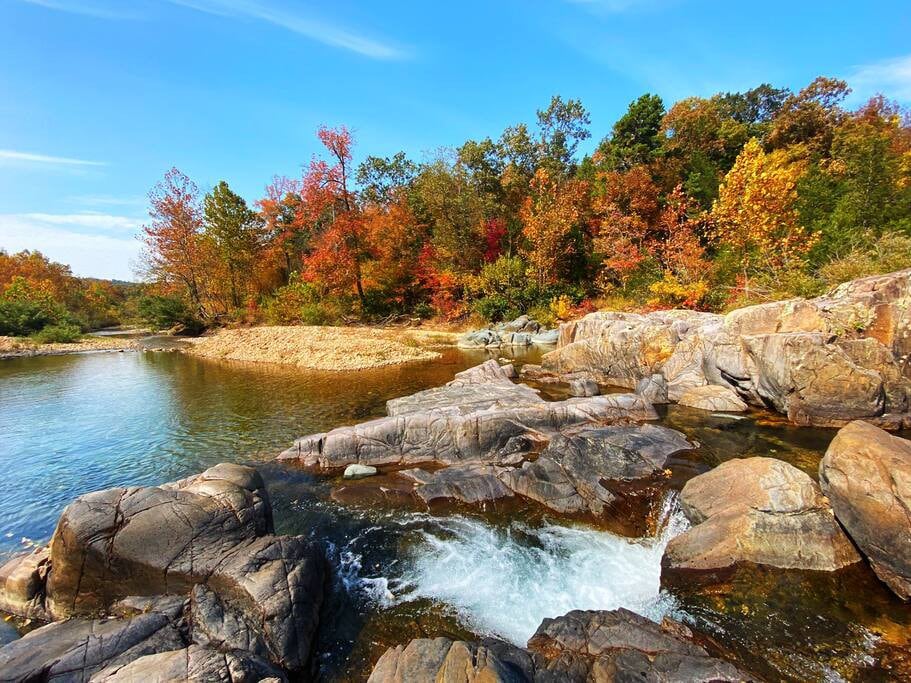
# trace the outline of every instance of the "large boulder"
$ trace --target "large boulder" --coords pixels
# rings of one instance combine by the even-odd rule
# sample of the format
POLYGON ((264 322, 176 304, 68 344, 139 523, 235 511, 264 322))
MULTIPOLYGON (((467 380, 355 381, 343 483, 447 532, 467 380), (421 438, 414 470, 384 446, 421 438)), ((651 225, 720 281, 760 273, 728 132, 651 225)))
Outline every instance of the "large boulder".
POLYGON ((807 474, 784 462, 773 458, 755 457, 729 460, 710 471, 688 481, 681 492, 680 505, 687 518, 694 526, 669 542, 662 560, 663 578, 672 578, 673 573, 729 569, 742 562, 782 568, 833 571, 859 561, 857 552, 836 521, 833 513, 819 487, 807 474))
POLYGON ((731 388, 719 385, 705 385, 688 389, 680 398, 678 402, 681 405, 712 412, 744 412, 748 407, 731 388))
MULTIPOLYGON (((602 427, 585 427, 555 436, 535 461, 523 463, 520 468, 505 471, 499 476, 513 491, 560 513, 571 514, 585 512, 599 517, 618 507, 622 497, 627 503, 632 492, 624 489, 624 484, 652 477, 662 471, 670 455, 693 447, 683 435, 665 427, 650 425, 617 425, 602 427)), ((640 501, 647 507, 656 501, 658 490, 647 489, 640 501)), ((645 523, 647 515, 640 504, 641 521, 645 523)))
POLYGON ((187 683, 265 683, 269 682, 280 683, 287 680, 284 673, 270 665, 265 661, 244 651, 220 651, 197 645, 191 645, 185 648, 142 656, 125 664, 109 666, 92 677, 90 683, 167 683, 179 681, 187 683))
POLYGON ((398 646, 388 649, 378 661, 368 679, 368 683, 419 683, 441 681, 448 683, 521 683, 533 680, 533 668, 530 655, 504 644, 500 646, 521 652, 528 668, 524 670, 512 662, 500 658, 492 648, 484 644, 474 642, 456 641, 442 638, 412 640, 405 646, 398 646))
POLYGON ((55 618, 100 611, 126 595, 185 592, 196 582, 207 579, 238 547, 272 531, 271 505, 261 477, 253 468, 222 464, 193 477, 161 486, 108 489, 79 497, 64 510, 51 541, 51 571, 48 581, 48 608, 55 618))
POLYGON ((911 600, 911 442, 889 434, 867 422, 856 421, 842 428, 834 438, 820 464, 820 483, 832 506, 838 519, 867 558, 879 578, 904 600, 911 600))
POLYGON ((680 683, 742 681, 748 678, 732 664, 709 654, 704 647, 696 643, 690 630, 681 624, 667 620, 660 625, 623 608, 610 611, 589 611, 575 610, 555 619, 545 619, 529 641, 528 648, 547 662, 538 668, 558 677, 543 680, 612 681, 660 681, 664 683, 680 683))
MULTIPOLYGON (((24 558, 9 571, 0 591, 0 601, 27 617, 38 604, 46 618, 67 619, 35 632, 51 635, 25 638, 0 651, 0 657, 52 673, 86 647, 100 633, 99 654, 91 659, 93 670, 109 664, 126 664, 140 656, 180 650, 195 661, 237 660, 237 672, 262 670, 258 660, 288 672, 306 672, 312 663, 312 648, 324 592, 326 568, 322 550, 306 537, 272 535, 272 509, 260 475, 253 468, 221 464, 195 476, 163 486, 112 489, 82 496, 65 508, 51 542, 48 561, 40 552, 24 558), (130 649, 146 637, 149 623, 164 627, 163 616, 181 638, 170 638, 153 648, 130 649), (192 593, 189 621, 163 611, 154 596, 179 594, 177 611, 183 616, 185 596, 192 593), (223 653, 214 659, 200 649, 186 650, 194 644, 223 653), (92 622, 93 617, 114 615, 117 619, 92 622), (107 650, 121 647, 114 662, 107 650)), ((194 671, 210 671, 209 664, 190 667, 194 671)))

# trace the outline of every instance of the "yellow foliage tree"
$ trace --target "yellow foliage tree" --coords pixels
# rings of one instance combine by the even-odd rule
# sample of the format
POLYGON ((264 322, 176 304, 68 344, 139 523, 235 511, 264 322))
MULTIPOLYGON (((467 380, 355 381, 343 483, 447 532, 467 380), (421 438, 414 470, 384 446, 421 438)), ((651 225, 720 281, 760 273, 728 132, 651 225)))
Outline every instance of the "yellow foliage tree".
POLYGON ((585 206, 588 194, 588 185, 584 181, 576 180, 561 181, 541 167, 536 173, 531 183, 531 192, 520 212, 524 234, 530 244, 528 259, 539 286, 558 280, 561 261, 573 252, 569 237, 585 216, 585 206))
POLYGON ((815 238, 800 226, 796 206, 798 181, 806 169, 806 161, 795 147, 766 153, 754 137, 745 145, 719 189, 719 198, 713 203, 712 214, 719 242, 733 248, 742 258, 745 272, 750 269, 774 269, 804 258, 813 245, 815 238))

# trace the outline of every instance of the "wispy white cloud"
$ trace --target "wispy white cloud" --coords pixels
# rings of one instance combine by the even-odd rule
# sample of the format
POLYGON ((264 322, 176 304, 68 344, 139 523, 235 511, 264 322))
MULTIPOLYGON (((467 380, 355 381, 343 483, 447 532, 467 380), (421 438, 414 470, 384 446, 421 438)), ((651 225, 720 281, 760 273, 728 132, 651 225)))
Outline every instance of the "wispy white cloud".
POLYGON ((113 3, 102 0, 20 0, 23 2, 49 9, 98 18, 112 20, 140 19, 142 15, 134 4, 136 0, 130 0, 130 3, 122 2, 113 3))
POLYGON ((887 97, 906 102, 911 101, 911 55, 905 55, 858 66, 845 78, 855 92, 855 96, 862 97, 867 97, 877 94, 882 94, 887 97))
POLYGON ((0 149, 0 163, 9 162, 16 163, 39 164, 62 166, 105 166, 108 162, 94 161, 33 153, 12 150, 0 149))
POLYGON ((273 2, 264 2, 256 0, 169 0, 174 4, 210 14, 227 17, 252 19, 269 23, 324 44, 348 50, 374 59, 393 60, 407 58, 407 52, 399 47, 374 39, 335 25, 306 16, 298 10, 273 2))
POLYGON ((85 213, 67 214, 31 213, 19 214, 22 219, 49 225, 60 226, 79 229, 89 229, 95 231, 110 231, 127 232, 132 235, 143 223, 141 219, 123 216, 90 212, 85 213))
MULTIPOLYGON (((45 214, 0 214, 0 247, 12 253, 27 249, 40 251, 53 260, 70 265, 75 275, 130 280, 134 279, 135 264, 140 260, 141 244, 132 233, 99 234, 88 229, 92 226, 80 224, 83 219, 78 215, 70 217, 45 214)), ((121 217, 109 216, 94 225, 102 231, 113 226, 122 228, 133 219, 114 220, 121 217)))

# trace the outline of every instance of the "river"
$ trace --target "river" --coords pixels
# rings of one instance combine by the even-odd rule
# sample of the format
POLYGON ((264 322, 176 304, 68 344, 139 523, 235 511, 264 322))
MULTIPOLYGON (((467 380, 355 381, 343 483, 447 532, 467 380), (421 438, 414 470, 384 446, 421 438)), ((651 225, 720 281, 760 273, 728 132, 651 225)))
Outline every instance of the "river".
MULTIPOLYGON (((307 534, 323 542, 337 577, 322 620, 321 669, 325 680, 360 678, 386 647, 421 635, 467 637, 491 634, 523 645, 542 618, 577 608, 608 609, 624 606, 656 619, 669 615, 696 623, 726 645, 742 661, 769 678, 882 680, 895 643, 909 632, 910 613, 863 568, 833 577, 797 572, 738 572, 719 594, 660 592, 660 561, 665 542, 686 524, 669 496, 665 526, 656 538, 633 539, 586 526, 564 524, 534 509, 432 512, 366 500, 343 501, 332 492, 340 483, 275 463, 273 458, 296 437, 381 415, 387 399, 446 382, 458 371, 484 360, 486 355, 447 349, 442 359, 430 363, 343 374, 310 372, 291 368, 213 362, 178 353, 154 352, 97 353, 0 361, 0 461, 7 484, 0 500, 0 555, 49 540, 61 510, 78 494, 114 486, 155 484, 187 476, 224 460, 260 466, 272 495, 278 533, 307 534)), ((728 458, 761 455, 777 456, 813 474, 834 431, 790 427, 774 416, 758 413, 742 420, 709 416, 673 406, 661 416, 664 423, 683 431, 701 447, 672 461, 672 488, 728 458)))

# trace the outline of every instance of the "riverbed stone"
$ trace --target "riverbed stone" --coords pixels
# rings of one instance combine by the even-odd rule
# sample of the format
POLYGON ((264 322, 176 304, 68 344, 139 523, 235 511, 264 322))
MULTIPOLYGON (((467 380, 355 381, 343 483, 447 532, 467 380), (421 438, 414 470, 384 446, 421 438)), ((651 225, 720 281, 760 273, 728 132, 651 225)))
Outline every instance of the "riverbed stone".
POLYGON ((422 475, 412 475, 412 479, 420 483, 415 489, 415 494, 428 504, 438 501, 455 501, 467 504, 483 504, 514 496, 513 491, 500 480, 500 475, 507 470, 501 467, 477 463, 469 463, 449 467, 429 473, 419 470, 422 475))
POLYGON ((358 464, 355 463, 347 466, 344 471, 343 477, 346 479, 356 479, 368 477, 376 475, 378 471, 376 467, 358 464))
POLYGON ((570 395, 574 396, 583 397, 595 396, 600 393, 600 389, 597 383, 591 379, 574 379, 570 381, 568 386, 570 395))
POLYGON ((681 405, 711 412, 743 412, 747 410, 747 406, 732 389, 718 385, 705 385, 688 389, 680 398, 678 402, 681 405))
POLYGON ((662 579, 673 579, 675 573, 729 569, 742 562, 788 569, 834 571, 859 561, 859 556, 839 525, 820 488, 807 474, 784 462, 773 458, 754 457, 729 460, 710 471, 688 481, 681 492, 680 505, 687 518, 694 526, 669 542, 662 560, 662 579))
POLYGON ((480 643, 463 641, 455 641, 442 637, 411 640, 407 645, 390 648, 379 659, 368 679, 368 683, 392 683, 444 681, 448 683, 521 683, 532 680, 528 674, 513 664, 498 657, 492 649, 480 643))
POLYGON ((635 389, 635 393, 641 396, 653 404, 664 404, 668 402, 668 390, 667 383, 663 375, 656 373, 648 377, 644 377, 637 382, 635 389))
POLYGON ((0 569, 0 610, 27 619, 50 620, 45 605, 45 587, 46 577, 50 567, 50 551, 48 547, 44 547, 12 557, 0 569))
POLYGON ((839 521, 869 561, 877 576, 903 600, 911 600, 911 441, 894 436, 866 422, 856 421, 842 428, 834 438, 820 464, 820 483, 832 506, 839 521))

